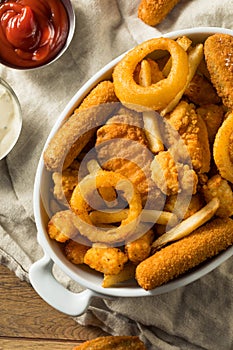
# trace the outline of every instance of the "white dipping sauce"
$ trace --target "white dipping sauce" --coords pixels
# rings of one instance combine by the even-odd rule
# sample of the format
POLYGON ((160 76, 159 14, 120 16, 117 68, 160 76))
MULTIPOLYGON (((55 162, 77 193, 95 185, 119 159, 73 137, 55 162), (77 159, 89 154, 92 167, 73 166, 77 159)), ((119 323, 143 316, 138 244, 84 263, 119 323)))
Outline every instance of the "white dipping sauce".
POLYGON ((2 159, 12 148, 16 142, 19 135, 21 129, 21 125, 22 121, 21 122, 20 108, 14 98, 11 94, 5 87, 0 85, 0 159, 2 159))

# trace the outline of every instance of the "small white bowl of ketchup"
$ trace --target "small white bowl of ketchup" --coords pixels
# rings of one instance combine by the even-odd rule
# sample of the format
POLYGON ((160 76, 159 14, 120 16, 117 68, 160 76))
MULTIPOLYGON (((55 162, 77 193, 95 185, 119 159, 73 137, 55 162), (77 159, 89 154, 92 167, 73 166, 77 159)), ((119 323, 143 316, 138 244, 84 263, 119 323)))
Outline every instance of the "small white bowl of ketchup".
POLYGON ((67 49, 73 37, 75 25, 75 15, 70 0, 2 0, 0 6, 0 43, 1 47, 0 58, 0 62, 6 66, 17 69, 31 69, 43 66, 51 63, 58 59, 67 49))

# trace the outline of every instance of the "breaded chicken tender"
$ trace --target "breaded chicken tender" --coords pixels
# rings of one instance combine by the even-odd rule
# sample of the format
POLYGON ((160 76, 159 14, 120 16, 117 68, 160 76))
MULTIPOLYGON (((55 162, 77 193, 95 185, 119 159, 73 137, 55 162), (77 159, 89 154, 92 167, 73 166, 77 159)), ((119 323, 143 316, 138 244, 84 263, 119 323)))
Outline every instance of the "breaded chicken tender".
POLYGON ((193 104, 190 104, 185 101, 181 101, 170 114, 165 117, 167 122, 166 129, 168 143, 176 153, 176 156, 173 151, 174 160, 175 159, 183 161, 190 159, 194 170, 199 173, 204 173, 209 171, 210 167, 210 151, 207 128, 204 121, 202 119, 196 112, 193 104), (179 140, 176 134, 174 134, 174 131, 177 132, 186 147, 183 146, 179 147, 179 140))
POLYGON ((87 252, 84 257, 84 263, 90 266, 91 268, 103 273, 106 274, 112 275, 117 274, 123 269, 124 265, 128 260, 128 258, 126 254, 119 249, 114 247, 91 247, 87 252))
POLYGON ((227 180, 223 179, 220 175, 217 174, 208 180, 207 184, 203 186, 203 193, 206 200, 208 202, 213 198, 217 197, 219 199, 220 203, 219 207, 216 212, 216 215, 220 217, 225 217, 232 216, 233 214, 233 193, 231 187, 228 183, 227 180))
POLYGON ((172 244, 167 246, 156 253, 139 264, 136 269, 136 278, 140 286, 146 290, 150 290, 162 285, 195 267, 209 258, 213 257, 233 244, 233 220, 229 218, 217 218, 202 226, 186 237, 172 244))
POLYGON ((113 83, 110 81, 103 81, 98 84, 87 96, 73 114, 60 128, 50 141, 43 155, 46 168, 51 171, 61 171, 62 168, 65 169, 69 166, 91 139, 95 133, 97 127, 106 121, 109 116, 116 107, 114 102, 117 102, 118 100, 115 94, 113 83))
POLYGON ((73 223, 72 218, 74 214, 69 210, 64 210, 66 211, 62 211, 55 213, 49 221, 47 227, 47 231, 50 238, 55 240, 59 242, 65 242, 69 239, 75 236, 78 232, 77 228, 76 227, 73 223))
POLYGON ((210 144, 213 144, 216 134, 219 128, 223 121, 224 114, 224 110, 222 105, 211 104, 207 104, 200 107, 196 109, 197 114, 203 119, 206 125, 210 144))
POLYGON ((138 10, 138 17, 147 24, 151 26, 154 26, 160 23, 168 14, 175 6, 179 1, 180 0, 142 0, 139 5, 138 10))
POLYGON ((222 101, 221 100, 213 86, 205 77, 199 74, 195 74, 192 80, 186 90, 185 90, 184 94, 189 100, 197 105, 216 104, 220 103, 222 101))
POLYGON ((151 247, 152 242, 154 237, 154 233, 152 229, 148 231, 141 237, 132 242, 126 244, 125 249, 126 253, 128 256, 130 261, 131 261, 137 264, 145 259, 150 255, 151 247))
POLYGON ((153 159, 153 155, 147 147, 148 143, 143 127, 143 122, 141 114, 124 109, 121 114, 116 115, 108 120, 107 124, 97 130, 96 150, 97 157, 103 169, 116 172, 122 174, 134 184, 141 196, 143 205, 149 200, 149 201, 154 208, 160 205, 161 192, 157 187, 151 177, 151 173, 150 166, 153 159))
POLYGON ((221 97, 224 104, 226 106, 230 109, 233 109, 233 36, 225 34, 216 33, 216 34, 209 36, 206 40, 204 44, 204 53, 211 80, 213 84, 216 89, 219 96, 221 97))
POLYGON ((64 248, 64 252, 68 260, 77 265, 79 264, 83 264, 84 262, 84 257, 86 253, 90 247, 75 241, 71 240, 69 240, 66 244, 64 248))
POLYGON ((114 350, 112 349, 119 350, 146 350, 146 348, 141 340, 136 336, 108 336, 104 337, 99 337, 95 339, 87 341, 76 347, 72 349, 74 350, 114 350))
POLYGON ((160 151, 154 158, 153 162, 151 164, 152 178, 161 191, 168 196, 177 194, 182 190, 187 191, 192 194, 196 194, 198 179, 197 175, 194 170, 190 168, 188 164, 183 164, 175 161, 168 149, 168 151, 160 151))

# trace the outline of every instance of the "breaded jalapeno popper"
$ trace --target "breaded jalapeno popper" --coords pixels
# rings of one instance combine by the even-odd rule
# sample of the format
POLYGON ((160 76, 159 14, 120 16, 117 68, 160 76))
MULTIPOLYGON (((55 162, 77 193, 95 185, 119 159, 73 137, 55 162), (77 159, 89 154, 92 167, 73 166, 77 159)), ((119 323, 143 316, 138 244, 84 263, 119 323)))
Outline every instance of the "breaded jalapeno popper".
POLYGON ((151 290, 177 277, 210 258, 216 255, 228 247, 233 244, 233 220, 229 218, 222 219, 220 218, 216 218, 196 230, 188 236, 172 244, 167 246, 156 253, 139 264, 136 269, 136 278, 140 286, 146 290, 151 290))
POLYGON ((115 104, 110 102, 117 102, 118 100, 115 94, 112 82, 108 81, 103 81, 96 86, 83 101, 79 107, 75 110, 73 114, 61 127, 53 137, 44 153, 44 162, 47 169, 53 171, 65 169, 69 166, 91 139, 95 133, 97 127, 104 123, 115 107, 115 104))

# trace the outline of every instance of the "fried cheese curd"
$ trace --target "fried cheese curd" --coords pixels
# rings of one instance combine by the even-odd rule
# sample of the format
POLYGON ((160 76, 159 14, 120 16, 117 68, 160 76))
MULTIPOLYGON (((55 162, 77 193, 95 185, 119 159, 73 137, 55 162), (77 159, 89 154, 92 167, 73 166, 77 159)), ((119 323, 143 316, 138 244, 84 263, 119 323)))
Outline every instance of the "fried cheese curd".
MULTIPOLYGON (((136 84, 143 87, 143 108, 134 108, 117 97, 114 81, 97 85, 80 105, 86 108, 107 100, 113 102, 120 99, 118 108, 110 108, 98 127, 85 140, 85 144, 93 144, 95 157, 93 165, 87 168, 88 172, 85 176, 97 176, 98 171, 125 177, 132 185, 141 200, 141 211, 149 203, 150 215, 145 217, 153 217, 151 211, 173 214, 176 219, 173 226, 165 222, 143 222, 143 215, 139 215, 138 227, 144 224, 151 226, 139 236, 134 236, 136 228, 134 227, 128 241, 117 241, 117 247, 112 243, 99 240, 84 242, 85 235, 80 233, 73 219, 74 212, 69 207, 70 199, 79 185, 79 173, 82 160, 86 156, 81 137, 72 147, 72 155, 60 174, 55 166, 49 166, 57 161, 54 157, 56 145, 65 133, 65 138, 69 139, 69 129, 60 128, 59 135, 45 153, 46 169, 50 171, 53 182, 53 194, 56 201, 69 209, 59 211, 49 220, 47 228, 48 235, 60 243, 68 260, 77 265, 86 265, 102 274, 103 278, 102 286, 108 288, 133 278, 138 285, 146 290, 150 290, 164 284, 194 268, 208 259, 226 249, 233 244, 233 194, 232 190, 233 180, 230 169, 233 169, 233 117, 231 95, 226 71, 217 58, 222 36, 212 36, 204 42, 205 54, 200 62, 200 54, 194 65, 196 71, 185 88, 171 100, 172 109, 163 107, 159 122, 154 120, 161 110, 151 109, 151 105, 145 107, 147 86, 155 85, 166 78, 172 64, 171 55, 146 57, 137 62, 133 76, 136 84), (166 242, 163 246, 155 245, 162 236, 177 230, 180 232, 177 241, 166 242), (214 208, 207 210, 211 203, 214 208), (214 46, 216 39, 219 45, 214 46), (145 127, 151 125, 151 130, 145 127), (53 154, 50 160, 50 150, 53 154)), ((101 185, 97 192, 104 201, 106 207, 93 207, 87 203, 89 219, 99 217, 99 222, 92 222, 93 226, 106 228, 106 235, 113 229, 118 229, 127 216, 129 209, 129 201, 121 198, 115 187, 101 185), (116 211, 120 221, 114 220, 116 211), (109 214, 110 220, 103 219, 109 214)), ((189 63, 195 61, 195 54, 190 61, 189 53, 193 51, 196 45, 187 38, 189 43, 182 55, 187 55, 189 63)), ((224 57, 233 56, 232 47, 224 44, 224 57)), ((78 126, 88 118, 85 113, 83 121, 77 121, 72 117, 71 122, 78 126)), ((120 75, 118 66, 118 78, 124 80, 124 74, 120 75)), ((233 40, 223 37, 223 43, 233 40)), ((60 166, 61 157, 57 160, 60 166)), ((74 114, 79 110, 78 106, 74 114)))
POLYGON ((128 260, 128 259, 127 255, 118 248, 112 247, 96 246, 91 247, 86 253, 84 257, 84 263, 85 263, 97 271, 104 273, 104 274, 113 275, 117 274, 123 269, 124 265, 128 260))
POLYGON ((73 214, 70 210, 66 210, 64 211, 60 211, 54 214, 48 223, 47 230, 48 233, 51 239, 54 239, 59 242, 65 242, 70 238, 74 237, 78 232, 78 231, 76 227, 73 223, 73 219, 72 218, 73 214))

